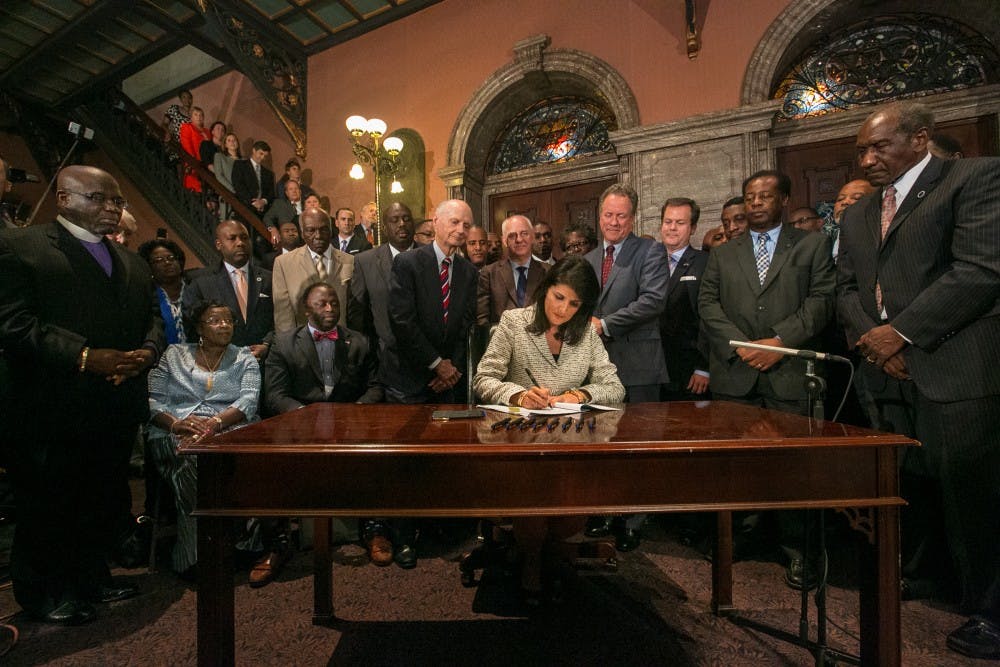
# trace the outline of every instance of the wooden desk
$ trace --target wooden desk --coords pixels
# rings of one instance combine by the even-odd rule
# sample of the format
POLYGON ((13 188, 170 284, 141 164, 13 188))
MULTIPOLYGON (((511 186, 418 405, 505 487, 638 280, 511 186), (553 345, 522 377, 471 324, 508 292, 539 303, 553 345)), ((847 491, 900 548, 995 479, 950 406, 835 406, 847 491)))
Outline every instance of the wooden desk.
MULTIPOLYGON (((492 431, 489 426, 502 417, 492 412, 486 419, 443 422, 430 421, 433 406, 318 404, 183 448, 183 453, 199 455, 197 516, 199 551, 198 634, 199 665, 231 665, 234 661, 234 575, 229 516, 365 516, 470 517, 809 508, 851 508, 854 525, 868 536, 861 569, 861 658, 864 665, 899 665, 900 657, 898 507, 897 448, 916 443, 904 437, 726 402, 633 404, 618 412, 597 414, 595 431, 492 431)), ((334 620, 328 519, 315 527, 315 623, 334 620)), ((731 608, 730 554, 724 548, 713 569, 713 608, 717 613, 731 608)), ((730 538, 723 520, 719 535, 730 538)))

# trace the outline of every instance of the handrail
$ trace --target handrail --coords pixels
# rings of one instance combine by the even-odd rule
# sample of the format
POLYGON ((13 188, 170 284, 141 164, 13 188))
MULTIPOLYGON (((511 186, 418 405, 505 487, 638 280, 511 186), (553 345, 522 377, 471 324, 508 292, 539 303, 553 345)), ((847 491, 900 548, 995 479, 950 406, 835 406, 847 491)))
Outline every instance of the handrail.
MULTIPOLYGON (((237 198, 235 194, 222 185, 211 172, 196 158, 187 153, 171 135, 166 143, 179 157, 182 162, 187 166, 222 199, 270 243, 271 233, 255 211, 237 198)), ((163 128, 159 125, 142 109, 133 100, 116 90, 116 100, 121 102, 127 112, 140 120, 144 124, 146 132, 152 137, 162 142, 164 138, 163 128)))

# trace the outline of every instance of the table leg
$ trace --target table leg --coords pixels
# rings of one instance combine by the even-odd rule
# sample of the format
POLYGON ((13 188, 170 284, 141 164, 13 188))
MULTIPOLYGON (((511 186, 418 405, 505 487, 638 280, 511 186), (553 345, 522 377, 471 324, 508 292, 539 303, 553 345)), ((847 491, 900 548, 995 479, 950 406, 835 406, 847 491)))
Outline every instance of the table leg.
POLYGON ((332 519, 328 517, 317 517, 314 524, 314 606, 313 625, 329 625, 334 619, 332 568, 332 558, 330 545, 332 528, 332 519))
POLYGON ((860 592, 861 664, 888 667, 896 667, 901 664, 900 581, 899 550, 899 507, 881 507, 874 510, 874 545, 868 541, 862 541, 860 592))
POLYGON ((728 511, 721 511, 716 513, 716 536, 713 547, 712 576, 712 611, 717 615, 730 615, 735 611, 732 598, 732 567, 733 551, 732 528, 732 513, 728 511))
POLYGON ((234 665, 234 575, 232 519, 228 517, 202 516, 197 519, 198 549, 199 556, 197 606, 197 634, 198 664, 204 667, 234 665))

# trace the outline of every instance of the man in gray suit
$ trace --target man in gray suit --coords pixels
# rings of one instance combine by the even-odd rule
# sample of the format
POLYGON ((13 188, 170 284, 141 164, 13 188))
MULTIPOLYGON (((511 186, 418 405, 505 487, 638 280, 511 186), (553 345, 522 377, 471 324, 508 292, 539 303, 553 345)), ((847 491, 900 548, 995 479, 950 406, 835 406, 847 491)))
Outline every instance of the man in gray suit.
POLYGON ((414 223, 410 209, 405 204, 393 203, 383 211, 381 238, 385 241, 377 248, 360 253, 355 258, 354 272, 350 287, 351 304, 348 310, 348 327, 366 334, 377 354, 378 362, 377 379, 382 387, 398 385, 401 372, 393 334, 389 319, 388 291, 393 261, 397 255, 413 248, 414 223))
MULTIPOLYGON (((604 190, 599 201, 599 223, 604 242, 584 257, 592 266, 602 287, 601 294, 592 318, 592 324, 605 343, 610 359, 617 367, 619 377, 626 389, 626 402, 654 402, 660 399, 660 386, 669 380, 660 336, 659 317, 665 307, 669 274, 667 258, 663 246, 650 239, 637 237, 633 232, 638 196, 634 189, 624 184, 615 184, 604 190)), ((639 545, 638 529, 644 520, 645 515, 634 515, 623 525, 620 521, 611 526, 606 518, 594 517, 588 522, 588 536, 601 536, 613 530, 616 534, 616 545, 619 550, 628 551, 639 545)))
MULTIPOLYGON (((902 466, 902 493, 916 507, 910 516, 924 525, 913 525, 903 513, 903 556, 919 553, 922 546, 946 542, 957 575, 963 611, 972 615, 968 622, 948 635, 949 648, 975 658, 1000 659, 1000 442, 1000 226, 1000 159, 990 158, 947 161, 928 155, 927 143, 934 126, 932 112, 919 103, 898 103, 881 107, 866 120, 857 137, 859 163, 876 192, 861 199, 844 213, 838 267, 838 311, 849 341, 867 359, 861 369, 878 407, 879 427, 917 438, 923 446, 906 451, 902 466)), ((904 574, 941 576, 940 562, 920 573, 918 559, 904 558, 904 574)))
MULTIPOLYGON (((803 414, 809 406, 804 383, 805 360, 766 351, 728 345, 730 340, 796 348, 817 349, 822 331, 833 314, 835 276, 829 237, 782 224, 782 216, 791 192, 789 177, 773 170, 757 171, 743 182, 748 231, 711 250, 699 294, 699 311, 709 353, 710 388, 714 398, 803 414)), ((808 568, 797 545, 802 529, 795 516, 785 512, 777 514, 779 541, 790 562, 784 579, 792 588, 812 587, 816 577, 808 568)), ((743 530, 749 529, 753 522, 743 519, 743 530)))

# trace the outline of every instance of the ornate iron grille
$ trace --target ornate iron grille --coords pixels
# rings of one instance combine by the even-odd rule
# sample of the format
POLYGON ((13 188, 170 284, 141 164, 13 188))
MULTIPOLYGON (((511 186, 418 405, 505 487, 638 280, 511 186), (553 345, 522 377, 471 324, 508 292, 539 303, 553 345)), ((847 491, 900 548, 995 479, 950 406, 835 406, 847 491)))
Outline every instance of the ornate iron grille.
POLYGON ((498 174, 533 165, 565 162, 579 157, 612 151, 612 145, 608 136, 608 131, 616 129, 615 119, 608 110, 590 100, 572 97, 558 97, 539 101, 515 117, 500 134, 490 153, 490 173, 498 174))
POLYGON ((875 104, 894 99, 982 85, 995 79, 999 60, 996 50, 984 37, 971 28, 951 19, 934 15, 913 13, 874 18, 848 27, 831 35, 829 41, 812 49, 784 76, 772 97, 785 100, 777 119, 784 120, 821 115, 862 105, 875 104))

